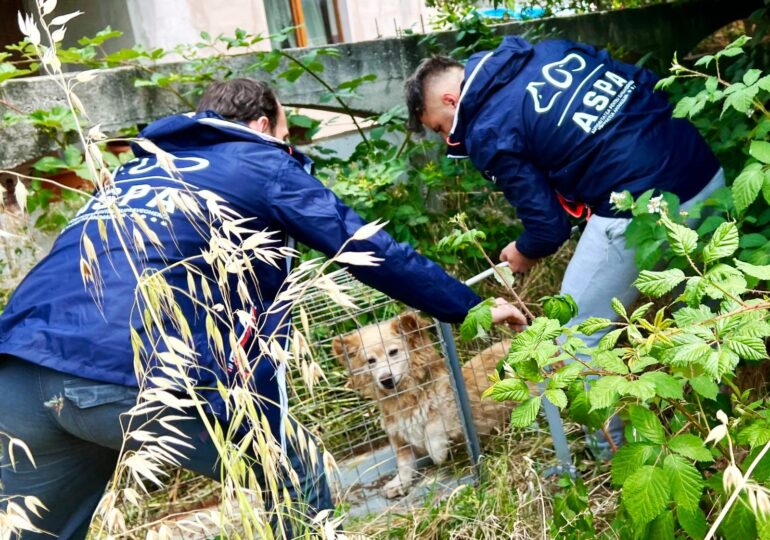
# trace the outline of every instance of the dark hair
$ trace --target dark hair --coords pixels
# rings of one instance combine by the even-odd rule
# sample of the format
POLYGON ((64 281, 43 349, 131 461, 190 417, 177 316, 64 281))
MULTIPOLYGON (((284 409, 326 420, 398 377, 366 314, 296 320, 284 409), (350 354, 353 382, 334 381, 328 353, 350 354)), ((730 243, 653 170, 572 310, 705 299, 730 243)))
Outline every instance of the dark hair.
POLYGON ((451 69, 458 68, 463 69, 463 65, 457 61, 451 58, 443 56, 433 56, 422 61, 412 75, 405 81, 405 94, 409 116, 407 125, 410 130, 417 133, 422 133, 424 130, 420 118, 424 112, 425 92, 425 84, 431 79, 451 69))
POLYGON ((225 81, 213 83, 206 91, 199 102, 197 108, 198 112, 209 110, 216 112, 226 119, 245 123, 263 116, 267 117, 271 128, 275 128, 279 108, 278 101, 274 92, 270 86, 263 82, 242 78, 238 78, 225 81))

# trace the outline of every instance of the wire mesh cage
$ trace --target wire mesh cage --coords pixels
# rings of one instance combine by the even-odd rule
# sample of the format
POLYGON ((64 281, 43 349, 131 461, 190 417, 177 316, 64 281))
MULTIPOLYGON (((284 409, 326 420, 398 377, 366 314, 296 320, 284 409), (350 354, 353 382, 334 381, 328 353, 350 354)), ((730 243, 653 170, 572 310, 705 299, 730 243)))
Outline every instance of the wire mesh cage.
POLYGON ((460 485, 473 481, 479 457, 479 439, 503 431, 512 406, 480 398, 490 384, 489 375, 508 351, 509 343, 503 338, 480 340, 457 351, 451 327, 407 310, 399 303, 355 280, 349 273, 339 273, 334 280, 355 303, 355 308, 341 306, 322 290, 307 294, 295 309, 295 321, 302 321, 313 359, 320 367, 327 379, 310 390, 300 379, 303 370, 296 370, 290 385, 292 411, 295 417, 323 440, 324 446, 335 458, 338 468, 335 491, 342 506, 350 516, 361 517, 421 503, 428 494, 439 497, 460 485))

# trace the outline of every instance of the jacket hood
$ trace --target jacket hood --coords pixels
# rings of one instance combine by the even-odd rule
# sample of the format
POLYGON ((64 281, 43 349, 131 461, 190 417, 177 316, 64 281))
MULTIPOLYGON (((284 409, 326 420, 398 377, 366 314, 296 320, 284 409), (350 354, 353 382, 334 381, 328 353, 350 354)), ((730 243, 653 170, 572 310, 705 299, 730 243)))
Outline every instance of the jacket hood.
POLYGON ((532 55, 533 47, 528 41, 516 36, 506 36, 496 50, 473 54, 466 64, 465 75, 453 125, 447 140, 448 145, 447 156, 451 158, 468 158, 465 140, 468 128, 484 104, 487 98, 501 87, 509 83, 521 70, 532 55))
MULTIPOLYGON (((172 154, 230 142, 249 142, 267 145, 285 151, 299 161, 302 166, 309 170, 312 166, 312 160, 291 146, 269 135, 258 132, 241 123, 227 120, 215 112, 207 111, 169 116, 154 122, 141 131, 140 136, 151 141, 163 150, 172 154)), ((153 154, 136 143, 132 143, 132 148, 136 157, 145 157, 153 154)))

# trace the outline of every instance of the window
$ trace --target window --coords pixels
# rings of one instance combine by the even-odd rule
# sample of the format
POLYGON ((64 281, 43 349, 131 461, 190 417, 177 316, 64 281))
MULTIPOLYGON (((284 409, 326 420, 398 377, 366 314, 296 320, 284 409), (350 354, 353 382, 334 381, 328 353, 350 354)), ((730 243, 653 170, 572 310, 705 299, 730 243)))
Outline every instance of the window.
POLYGON ((286 28, 294 26, 298 27, 282 42, 274 42, 274 46, 283 48, 292 47, 318 46, 342 42, 343 37, 340 25, 339 12, 336 0, 265 0, 265 6, 270 32, 276 34, 286 28))

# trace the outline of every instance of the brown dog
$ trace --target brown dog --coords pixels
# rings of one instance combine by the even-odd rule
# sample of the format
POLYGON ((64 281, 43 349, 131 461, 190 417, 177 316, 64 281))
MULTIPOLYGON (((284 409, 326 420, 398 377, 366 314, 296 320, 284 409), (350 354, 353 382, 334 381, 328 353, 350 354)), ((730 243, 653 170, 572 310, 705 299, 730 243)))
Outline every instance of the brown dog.
MULTIPOLYGON (((438 465, 447 461, 451 443, 462 439, 463 433, 446 364, 442 356, 438 354, 428 329, 432 325, 414 313, 406 313, 392 320, 365 327, 353 333, 334 339, 332 345, 334 353, 351 375, 351 386, 361 394, 378 402, 382 412, 382 425, 396 451, 398 475, 384 486, 385 495, 390 498, 405 495, 413 482, 417 455, 427 455, 438 465)), ((511 405, 480 398, 482 394, 491 384, 488 377, 494 370, 498 361, 506 355, 510 345, 510 341, 502 341, 481 352, 462 367, 462 374, 469 396, 475 425, 480 436, 488 435, 503 428, 511 410, 511 405)))

